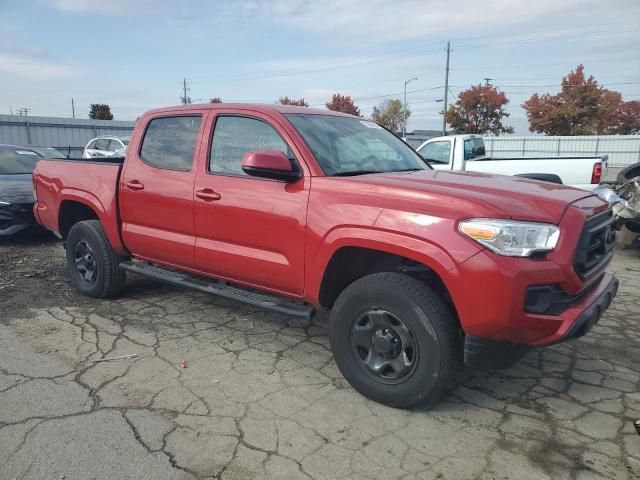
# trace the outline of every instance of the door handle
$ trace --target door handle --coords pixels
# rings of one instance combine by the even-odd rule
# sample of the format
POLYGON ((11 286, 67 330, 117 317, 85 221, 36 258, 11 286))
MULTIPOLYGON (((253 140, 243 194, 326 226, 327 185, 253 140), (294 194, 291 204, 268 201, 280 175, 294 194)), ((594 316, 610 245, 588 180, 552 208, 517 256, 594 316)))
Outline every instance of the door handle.
POLYGON ((144 185, 139 181, 137 180, 132 180, 128 182, 125 182, 125 187, 131 190, 135 191, 139 191, 144 189, 144 185))
POLYGON ((195 196, 203 200, 208 202, 212 201, 216 201, 221 199, 221 194, 218 193, 211 189, 207 188, 199 190, 195 191, 195 196))

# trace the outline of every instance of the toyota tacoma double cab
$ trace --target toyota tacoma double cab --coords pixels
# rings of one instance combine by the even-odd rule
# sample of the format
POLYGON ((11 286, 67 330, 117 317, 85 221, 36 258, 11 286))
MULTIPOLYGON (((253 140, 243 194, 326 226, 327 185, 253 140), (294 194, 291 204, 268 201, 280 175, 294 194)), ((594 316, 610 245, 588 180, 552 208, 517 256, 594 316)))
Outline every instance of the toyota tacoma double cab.
POLYGON ((515 362, 525 349, 553 344, 583 335, 597 322, 616 294, 618 281, 605 270, 613 255, 613 222, 609 205, 588 191, 519 177, 435 170, 393 133, 366 119, 334 112, 296 106, 224 104, 164 108, 148 112, 137 121, 125 159, 39 160, 33 175, 36 199, 34 212, 38 222, 64 240, 70 279, 81 294, 103 298, 121 292, 129 271, 174 285, 203 291, 288 316, 310 319, 318 308, 330 310, 329 340, 337 366, 352 386, 371 400, 397 407, 435 404, 460 363, 500 368, 515 362))

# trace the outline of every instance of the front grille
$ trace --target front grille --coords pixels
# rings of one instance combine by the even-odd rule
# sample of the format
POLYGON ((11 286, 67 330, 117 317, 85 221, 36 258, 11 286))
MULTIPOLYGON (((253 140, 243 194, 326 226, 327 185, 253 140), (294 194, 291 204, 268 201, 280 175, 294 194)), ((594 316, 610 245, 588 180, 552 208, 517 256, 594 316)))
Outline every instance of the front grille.
POLYGON ((609 210, 590 218, 586 221, 581 235, 578 244, 574 259, 574 267, 579 276, 584 280, 592 276, 608 263, 612 257, 615 240, 614 219, 612 215, 612 211, 609 210))

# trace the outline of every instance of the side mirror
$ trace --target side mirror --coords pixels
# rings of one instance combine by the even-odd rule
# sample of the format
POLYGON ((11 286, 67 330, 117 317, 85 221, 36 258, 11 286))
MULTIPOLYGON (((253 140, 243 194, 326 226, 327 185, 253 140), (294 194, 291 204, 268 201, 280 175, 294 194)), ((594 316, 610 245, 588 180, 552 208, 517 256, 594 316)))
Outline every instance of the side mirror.
POLYGON ((284 152, 278 151, 255 151, 253 152, 246 152, 243 157, 242 166, 243 171, 249 175, 264 178, 293 182, 299 180, 302 176, 301 172, 294 169, 291 162, 284 152))

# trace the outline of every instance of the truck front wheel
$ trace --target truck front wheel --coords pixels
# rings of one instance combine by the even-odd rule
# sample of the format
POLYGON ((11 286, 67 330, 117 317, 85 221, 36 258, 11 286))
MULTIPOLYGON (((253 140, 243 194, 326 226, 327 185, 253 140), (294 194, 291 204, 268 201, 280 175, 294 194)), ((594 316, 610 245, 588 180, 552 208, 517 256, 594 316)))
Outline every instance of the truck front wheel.
POLYGON ((393 273, 377 273, 362 278, 352 283, 339 296, 332 310, 330 318, 330 343, 336 363, 346 379, 358 392, 377 402, 396 407, 430 406, 437 402, 450 379, 458 362, 458 343, 457 326, 451 311, 430 287, 416 279, 403 274, 393 273))
POLYGON ((126 273, 118 267, 122 257, 114 252, 111 247, 101 224, 98 220, 88 220, 76 223, 70 230, 65 244, 67 267, 72 281, 79 292, 84 295, 95 298, 102 298, 112 296, 121 290, 124 284, 126 273))

